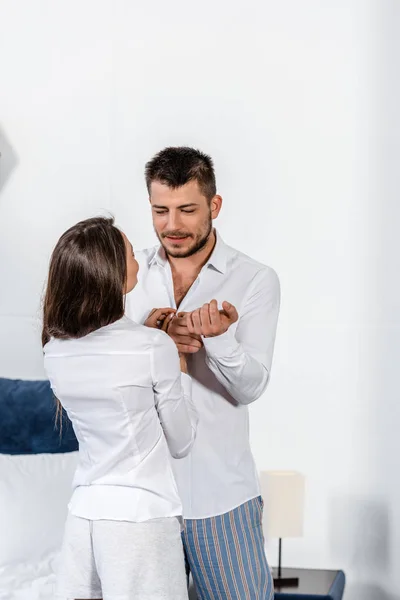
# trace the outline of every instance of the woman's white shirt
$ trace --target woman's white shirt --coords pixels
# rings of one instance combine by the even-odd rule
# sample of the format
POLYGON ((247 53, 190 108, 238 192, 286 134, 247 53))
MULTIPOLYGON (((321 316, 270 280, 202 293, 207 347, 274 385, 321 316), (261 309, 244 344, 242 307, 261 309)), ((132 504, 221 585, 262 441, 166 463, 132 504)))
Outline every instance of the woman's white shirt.
POLYGON ((191 400, 191 378, 181 372, 178 354, 175 344, 164 332, 137 324, 126 317, 81 338, 64 340, 52 338, 44 347, 45 368, 53 390, 69 416, 79 443, 79 461, 73 484, 73 493, 69 507, 72 514, 92 520, 101 519, 138 521, 182 515, 182 508, 171 466, 171 457, 182 458, 188 454, 196 437, 197 415, 191 400))

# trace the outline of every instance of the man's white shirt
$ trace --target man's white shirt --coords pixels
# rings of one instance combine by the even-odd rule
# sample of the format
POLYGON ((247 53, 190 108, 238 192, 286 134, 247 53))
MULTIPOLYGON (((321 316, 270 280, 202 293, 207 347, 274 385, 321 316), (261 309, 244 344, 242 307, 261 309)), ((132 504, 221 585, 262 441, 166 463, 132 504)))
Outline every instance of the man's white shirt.
MULTIPOLYGON (((174 473, 183 505, 184 517, 188 519, 206 518, 226 513, 260 494, 258 477, 249 442, 249 421, 247 405, 256 400, 263 394, 269 381, 280 303, 280 285, 275 271, 225 244, 217 233, 217 240, 213 253, 179 306, 179 312, 189 312, 216 298, 220 309, 223 301, 228 301, 238 309, 239 320, 222 335, 203 339, 204 347, 188 359, 189 374, 192 378, 192 399, 199 418, 196 439, 189 455, 182 460, 173 460, 174 473)), ((162 246, 157 246, 135 254, 140 266, 138 284, 126 298, 126 314, 137 323, 144 323, 151 309, 165 307, 176 308, 171 269, 162 246)))

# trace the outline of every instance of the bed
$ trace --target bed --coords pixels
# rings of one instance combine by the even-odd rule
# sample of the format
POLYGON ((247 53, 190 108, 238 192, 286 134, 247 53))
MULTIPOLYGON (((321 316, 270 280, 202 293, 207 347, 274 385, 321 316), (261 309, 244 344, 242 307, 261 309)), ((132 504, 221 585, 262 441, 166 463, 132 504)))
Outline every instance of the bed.
POLYGON ((55 575, 71 489, 72 478, 76 467, 78 445, 70 423, 64 414, 62 437, 55 425, 55 404, 48 382, 0 378, 0 600, 53 600, 55 575))

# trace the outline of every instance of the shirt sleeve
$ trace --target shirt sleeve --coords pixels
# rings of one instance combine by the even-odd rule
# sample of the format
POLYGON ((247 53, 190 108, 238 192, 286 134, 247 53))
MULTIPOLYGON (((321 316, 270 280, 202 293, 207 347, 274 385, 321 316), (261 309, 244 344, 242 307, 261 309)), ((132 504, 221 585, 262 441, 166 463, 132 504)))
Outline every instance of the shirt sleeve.
POLYGON ((176 458, 182 458, 188 454, 194 442, 196 435, 198 416, 193 404, 191 395, 192 385, 192 379, 186 374, 181 372, 178 352, 174 342, 166 333, 160 331, 155 339, 152 354, 151 366, 156 409, 172 456, 176 458))
POLYGON ((280 289, 279 280, 275 272, 268 267, 258 272, 253 281, 239 318, 238 324, 235 333, 232 325, 223 335, 202 339, 206 352, 208 366, 218 380, 239 404, 249 404, 259 398, 266 389, 270 375, 280 304, 280 289))

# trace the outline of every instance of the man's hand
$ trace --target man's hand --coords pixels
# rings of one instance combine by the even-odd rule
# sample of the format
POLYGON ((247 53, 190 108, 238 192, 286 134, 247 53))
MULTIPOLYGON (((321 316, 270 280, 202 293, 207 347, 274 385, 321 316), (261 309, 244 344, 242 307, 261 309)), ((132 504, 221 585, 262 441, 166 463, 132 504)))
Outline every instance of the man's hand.
POLYGON ((198 352, 203 345, 200 336, 189 332, 188 327, 188 321, 189 313, 180 312, 169 321, 165 330, 166 330, 169 336, 173 339, 177 346, 179 352, 185 354, 193 354, 198 352))
POLYGON ((218 336, 226 332, 230 326, 238 320, 238 314, 236 308, 228 302, 224 301, 222 305, 223 311, 218 311, 218 304, 216 300, 213 300, 209 303, 205 304, 200 308, 188 314, 187 322, 187 328, 190 335, 195 335, 207 337, 213 337, 218 336))
POLYGON ((157 328, 166 331, 170 320, 175 316, 176 310, 172 308, 162 308, 158 309, 153 309, 150 313, 145 322, 144 325, 148 327, 157 328))

